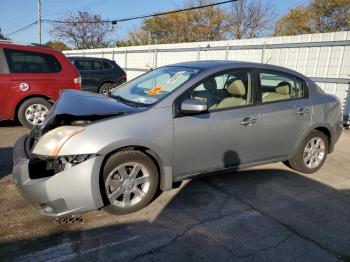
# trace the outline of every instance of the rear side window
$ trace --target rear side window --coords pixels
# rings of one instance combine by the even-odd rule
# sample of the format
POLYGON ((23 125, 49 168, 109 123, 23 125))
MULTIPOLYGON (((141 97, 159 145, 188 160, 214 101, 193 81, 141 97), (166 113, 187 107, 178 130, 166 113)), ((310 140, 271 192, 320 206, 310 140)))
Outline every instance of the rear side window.
POLYGON ((11 73, 55 73, 60 72, 62 68, 60 64, 56 58, 52 55, 43 53, 27 51, 7 49, 4 49, 4 51, 8 64, 11 73))
POLYGON ((283 74, 278 73, 262 72, 260 75, 260 84, 262 91, 262 102, 264 103, 283 100, 288 100, 301 98, 305 97, 304 91, 304 86, 301 80, 300 80, 295 77, 283 74))
POLYGON ((113 67, 109 62, 105 61, 102 62, 102 63, 105 70, 112 69, 113 67))
POLYGON ((76 60, 75 63, 76 68, 79 70, 95 70, 100 71, 98 70, 103 70, 103 67, 101 62, 100 61, 92 60, 76 60))
POLYGON ((103 70, 103 67, 101 62, 99 61, 93 61, 93 70, 99 70, 97 71, 102 70, 103 70))

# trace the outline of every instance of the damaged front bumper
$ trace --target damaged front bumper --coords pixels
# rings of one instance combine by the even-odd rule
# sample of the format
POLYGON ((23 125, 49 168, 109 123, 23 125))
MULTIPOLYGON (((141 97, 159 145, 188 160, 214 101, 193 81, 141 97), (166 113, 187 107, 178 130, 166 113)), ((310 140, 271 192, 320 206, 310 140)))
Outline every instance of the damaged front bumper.
POLYGON ((86 160, 76 165, 67 168, 57 173, 41 175, 35 174, 41 170, 34 165, 41 165, 41 161, 37 162, 29 155, 30 136, 24 134, 16 143, 14 147, 14 157, 13 179, 17 187, 25 199, 31 203, 41 214, 53 217, 63 217, 69 215, 76 214, 97 209, 103 206, 103 201, 101 195, 99 181, 99 177, 103 156, 93 156, 86 160))

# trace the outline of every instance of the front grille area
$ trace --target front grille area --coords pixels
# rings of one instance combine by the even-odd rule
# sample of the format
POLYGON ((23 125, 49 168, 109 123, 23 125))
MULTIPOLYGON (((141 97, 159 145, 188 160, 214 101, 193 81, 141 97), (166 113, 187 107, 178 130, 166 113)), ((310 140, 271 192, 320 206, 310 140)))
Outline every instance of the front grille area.
POLYGON ((30 159, 29 164, 29 177, 32 179, 36 179, 53 176, 55 173, 55 169, 51 168, 49 163, 52 161, 43 160, 36 158, 33 159, 30 159))

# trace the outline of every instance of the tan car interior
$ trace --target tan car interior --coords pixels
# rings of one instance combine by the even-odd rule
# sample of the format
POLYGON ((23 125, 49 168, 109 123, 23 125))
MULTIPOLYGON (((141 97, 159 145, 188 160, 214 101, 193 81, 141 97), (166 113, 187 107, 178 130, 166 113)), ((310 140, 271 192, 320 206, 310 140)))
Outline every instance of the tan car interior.
POLYGON ((245 105, 251 103, 251 82, 250 75, 244 73, 243 78, 247 78, 244 80, 238 79, 238 77, 233 75, 228 75, 218 89, 218 84, 216 78, 211 78, 203 82, 203 86, 204 90, 199 91, 195 91, 194 98, 201 100, 207 103, 209 109, 215 109, 235 107, 245 105))
POLYGON ((263 92, 262 97, 262 101, 265 102, 280 100, 290 99, 291 97, 291 84, 285 81, 281 82, 280 82, 275 89, 275 92, 263 92))

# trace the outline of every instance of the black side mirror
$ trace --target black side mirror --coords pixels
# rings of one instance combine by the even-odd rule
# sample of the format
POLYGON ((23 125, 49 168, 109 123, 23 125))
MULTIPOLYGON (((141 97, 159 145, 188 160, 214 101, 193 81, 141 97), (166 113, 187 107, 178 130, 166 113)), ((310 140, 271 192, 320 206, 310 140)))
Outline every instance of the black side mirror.
POLYGON ((181 113, 186 114, 196 114, 205 112, 208 110, 208 106, 205 102, 195 99, 185 99, 181 104, 181 113))

